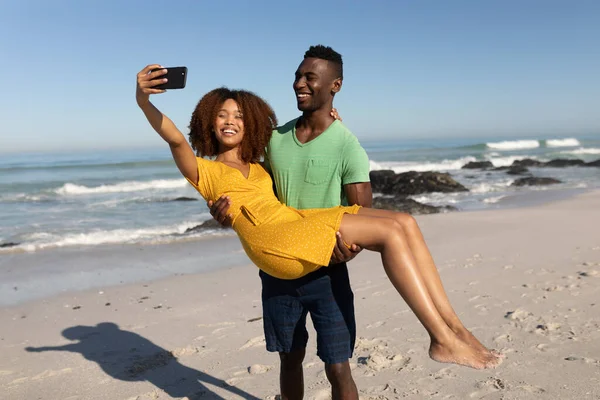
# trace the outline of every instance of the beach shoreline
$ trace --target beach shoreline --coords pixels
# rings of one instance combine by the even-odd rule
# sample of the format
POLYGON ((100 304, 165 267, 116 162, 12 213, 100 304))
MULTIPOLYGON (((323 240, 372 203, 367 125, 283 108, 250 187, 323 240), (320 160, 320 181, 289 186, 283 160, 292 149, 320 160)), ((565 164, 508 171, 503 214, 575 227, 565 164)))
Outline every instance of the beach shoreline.
MULTIPOLYGON (((4 356, 0 362, 0 389, 11 399, 166 399, 173 398, 274 399, 277 392, 277 355, 265 352, 262 334, 258 270, 247 261, 235 236, 148 246, 133 245, 97 246, 92 249, 61 249, 0 257, 2 292, 0 344, 4 356), (54 290, 43 296, 19 296, 13 292, 39 292, 45 283, 54 290), (193 263, 200 248, 216 257, 193 263), (54 351, 26 352, 28 347, 55 346, 54 351), (109 263, 112 269, 102 270, 99 266, 109 263), (78 268, 69 272, 69 264, 78 268)), ((359 339, 351 362, 362 399, 429 398, 599 399, 600 341, 597 298, 600 293, 600 241, 596 232, 600 217, 600 191, 590 191, 575 196, 528 207, 417 216, 455 309, 469 328, 488 345, 504 351, 508 358, 498 369, 482 371, 433 362, 427 356, 427 338, 424 330, 387 280, 376 254, 363 252, 350 265, 351 281, 355 296, 359 339)), ((317 357, 313 331, 309 326, 311 337, 305 362, 307 399, 326 399, 328 388, 321 364, 317 357)))

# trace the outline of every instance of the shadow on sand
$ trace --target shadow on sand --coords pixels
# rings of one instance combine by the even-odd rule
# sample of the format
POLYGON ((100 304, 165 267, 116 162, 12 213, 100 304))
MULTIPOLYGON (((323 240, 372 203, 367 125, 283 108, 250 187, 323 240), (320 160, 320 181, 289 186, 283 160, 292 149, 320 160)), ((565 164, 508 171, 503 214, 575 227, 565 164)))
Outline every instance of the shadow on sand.
POLYGON ((233 386, 229 386, 225 381, 181 364, 171 351, 166 350, 158 346, 147 339, 135 333, 121 329, 114 323, 105 322, 94 326, 76 326, 65 329, 62 333, 64 337, 77 342, 61 346, 27 347, 28 352, 63 351, 79 353, 89 360, 98 364, 107 375, 123 381, 148 381, 174 398, 187 397, 191 400, 202 399, 224 399, 206 387, 203 383, 207 383, 222 388, 244 399, 259 400, 259 398, 233 386))

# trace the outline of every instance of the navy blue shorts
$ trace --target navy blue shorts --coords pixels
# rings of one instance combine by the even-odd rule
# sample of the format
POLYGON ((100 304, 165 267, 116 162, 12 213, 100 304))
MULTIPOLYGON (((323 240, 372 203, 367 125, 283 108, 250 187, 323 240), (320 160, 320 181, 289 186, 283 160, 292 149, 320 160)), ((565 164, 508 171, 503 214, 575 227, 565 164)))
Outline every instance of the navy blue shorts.
POLYGON ((343 363, 352 357, 356 335, 356 329, 353 300, 354 296, 351 290, 346 263, 322 268, 301 278, 293 280, 284 280, 273 277, 261 271, 259 272, 262 282, 262 298, 264 329, 267 351, 285 353, 305 348, 308 340, 308 333, 306 329, 306 317, 309 312, 317 335, 317 355, 327 364, 343 363))

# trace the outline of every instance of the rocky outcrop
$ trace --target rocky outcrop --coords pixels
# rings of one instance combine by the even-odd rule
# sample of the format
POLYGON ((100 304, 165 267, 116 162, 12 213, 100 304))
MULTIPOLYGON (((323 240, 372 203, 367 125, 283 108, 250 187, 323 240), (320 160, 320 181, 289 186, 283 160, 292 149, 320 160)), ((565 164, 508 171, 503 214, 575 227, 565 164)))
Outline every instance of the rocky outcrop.
POLYGON ((537 160, 530 159, 528 158, 524 158, 526 159, 519 160, 515 160, 511 166, 533 167, 536 167, 543 166, 544 163, 537 160))
POLYGON ((181 196, 183 197, 179 197, 169 200, 170 201, 198 201, 198 199, 196 198, 181 196))
POLYGON ((461 169, 483 169, 492 168, 495 166, 489 161, 473 161, 468 163, 461 167, 461 169))
POLYGON ((578 159, 554 159, 545 163, 544 166, 549 167, 559 167, 578 166, 583 165, 586 163, 582 160, 578 159))
POLYGON ((414 215, 421 214, 430 214, 457 210, 457 208, 450 206, 434 206, 421 203, 403 196, 398 196, 394 197, 377 197, 373 199, 373 208, 403 212, 414 215))
POLYGON ((529 171, 526 167, 522 166, 510 166, 506 171, 507 174, 512 175, 521 175, 529 173, 529 171))
POLYGON ((187 230, 183 233, 186 234, 195 232, 206 231, 204 230, 224 229, 228 229, 219 224, 216 220, 212 219, 210 219, 203 222, 202 223, 191 228, 185 229, 187 230))
POLYGON ((468 189, 453 179, 448 173, 432 172, 417 172, 413 171, 397 174, 390 170, 383 170, 379 171, 371 171, 370 178, 373 192, 395 195, 405 196, 425 193, 438 192, 448 193, 453 192, 461 192, 468 191, 468 189))
POLYGON ((586 163, 582 160, 578 159, 554 159, 547 162, 543 162, 536 160, 526 158, 521 160, 515 160, 511 166, 512 167, 556 167, 554 168, 577 166, 600 166, 600 160, 594 161, 595 165, 589 165, 592 163, 586 163))
POLYGON ((547 185, 556 184, 561 183, 561 181, 554 178, 544 177, 526 177, 515 180, 511 185, 519 187, 522 186, 547 185))

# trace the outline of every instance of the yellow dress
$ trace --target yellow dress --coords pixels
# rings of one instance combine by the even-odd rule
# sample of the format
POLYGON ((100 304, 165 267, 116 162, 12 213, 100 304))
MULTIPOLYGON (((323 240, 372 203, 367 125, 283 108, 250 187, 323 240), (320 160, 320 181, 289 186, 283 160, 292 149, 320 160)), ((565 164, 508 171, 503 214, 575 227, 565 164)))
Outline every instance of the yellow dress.
POLYGON ((299 210, 283 205, 274 194, 271 177, 259 164, 250 164, 249 177, 245 178, 241 171, 220 162, 208 160, 198 157, 197 161, 198 165, 199 181, 197 185, 188 179, 205 200, 215 201, 223 195, 229 196, 231 201, 229 212, 232 216, 232 224, 247 255, 257 267, 272 276, 283 279, 295 279, 328 265, 336 240, 335 234, 339 229, 343 213, 356 214, 361 206, 338 207, 322 209, 299 210))

